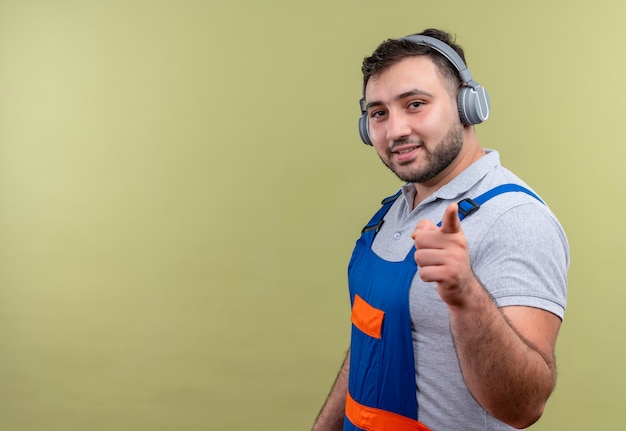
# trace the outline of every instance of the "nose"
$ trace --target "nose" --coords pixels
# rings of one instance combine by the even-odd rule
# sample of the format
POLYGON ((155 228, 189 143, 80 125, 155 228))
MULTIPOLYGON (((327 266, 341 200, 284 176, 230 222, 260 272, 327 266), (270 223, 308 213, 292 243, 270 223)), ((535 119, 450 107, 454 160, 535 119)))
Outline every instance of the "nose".
POLYGON ((409 125, 408 120, 406 116, 399 113, 394 113, 390 112, 387 122, 386 137, 388 141, 393 141, 411 135, 411 129, 409 125))

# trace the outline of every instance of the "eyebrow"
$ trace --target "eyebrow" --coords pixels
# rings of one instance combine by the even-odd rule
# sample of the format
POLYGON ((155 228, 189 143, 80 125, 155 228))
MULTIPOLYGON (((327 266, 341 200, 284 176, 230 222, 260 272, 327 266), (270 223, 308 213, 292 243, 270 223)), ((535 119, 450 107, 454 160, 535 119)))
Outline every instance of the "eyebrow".
MULTIPOLYGON (((413 89, 400 94, 394 97, 394 101, 398 101, 409 97, 418 96, 418 95, 432 97, 432 94, 423 90, 413 89)), ((365 104, 365 109, 367 110, 372 107, 379 106, 385 104, 381 101, 373 101, 365 104)))

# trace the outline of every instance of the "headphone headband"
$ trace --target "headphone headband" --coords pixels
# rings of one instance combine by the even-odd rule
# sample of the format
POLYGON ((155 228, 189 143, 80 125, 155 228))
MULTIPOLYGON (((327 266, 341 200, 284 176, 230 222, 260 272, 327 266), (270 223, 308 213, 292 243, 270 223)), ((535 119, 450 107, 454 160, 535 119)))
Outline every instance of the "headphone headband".
POLYGON ((398 39, 399 41, 406 40, 418 44, 427 46, 435 50, 445 57, 458 71, 463 82, 468 83, 472 80, 472 76, 464 61, 454 49, 445 43, 433 37, 422 35, 411 35, 398 39))

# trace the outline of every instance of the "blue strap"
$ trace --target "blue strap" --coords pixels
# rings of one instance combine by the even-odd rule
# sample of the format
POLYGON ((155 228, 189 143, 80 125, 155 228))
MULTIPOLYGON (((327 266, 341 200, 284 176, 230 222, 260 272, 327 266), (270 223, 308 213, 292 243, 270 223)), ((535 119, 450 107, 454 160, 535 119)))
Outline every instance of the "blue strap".
MULTIPOLYGON (((492 198, 504 193, 513 192, 522 192, 527 194, 538 200, 540 202, 545 205, 545 203, 534 193, 530 190, 520 185, 516 184, 508 183, 493 188, 473 199, 466 198, 458 202, 458 211, 459 219, 462 220, 476 211, 480 208, 480 206, 492 198)), ((441 226, 441 222, 439 222, 437 226, 441 226)))
POLYGON ((492 189, 486 192, 474 199, 478 204, 482 204, 494 197, 500 194, 510 192, 522 192, 527 194, 538 200, 540 202, 545 205, 541 198, 534 193, 528 189, 524 187, 517 184, 503 184, 492 189))
MULTIPOLYGON (((501 194, 511 192, 522 192, 536 199, 540 202, 545 205, 541 198, 530 190, 518 184, 507 183, 495 187, 473 199, 466 198, 458 202, 458 211, 459 219, 462 220, 479 209, 482 204, 495 197, 501 194)), ((377 234, 384 222, 384 217, 397 198, 402 194, 399 190, 397 193, 386 198, 381 202, 382 206, 372 218, 368 224, 363 228, 362 233, 373 231, 377 234)), ((441 227, 441 221, 436 225, 441 227)))
POLYGON ((362 228, 362 233, 373 231, 377 234, 384 222, 384 217, 397 198, 401 195, 401 189, 397 193, 382 200, 381 204, 382 206, 363 229, 362 228))

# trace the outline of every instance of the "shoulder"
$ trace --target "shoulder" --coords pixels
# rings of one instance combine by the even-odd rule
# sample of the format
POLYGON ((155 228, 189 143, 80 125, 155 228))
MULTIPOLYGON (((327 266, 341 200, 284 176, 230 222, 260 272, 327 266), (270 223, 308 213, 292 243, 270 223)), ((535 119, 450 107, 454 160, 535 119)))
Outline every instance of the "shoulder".
POLYGON ((567 236, 558 219, 549 206, 534 189, 505 168, 499 166, 496 170, 487 176, 468 193, 468 197, 480 198, 481 208, 462 222, 469 242, 473 244, 474 250, 477 256, 487 251, 496 244, 499 249, 507 250, 521 244, 528 246, 530 251, 541 246, 545 241, 551 250, 559 249, 565 253, 569 260, 567 236))
POLYGON ((544 309, 563 318, 566 303, 567 277, 569 266, 569 249, 565 233, 557 219, 547 206, 533 201, 522 202, 527 198, 518 197, 519 201, 510 201, 508 207, 501 203, 494 208, 480 208, 483 213, 481 223, 474 219, 475 229, 467 228, 474 233, 472 242, 468 239, 473 269, 481 282, 495 299, 499 306, 521 305, 544 309))

